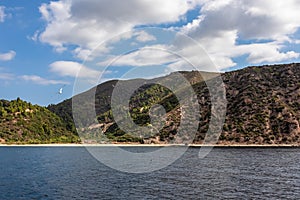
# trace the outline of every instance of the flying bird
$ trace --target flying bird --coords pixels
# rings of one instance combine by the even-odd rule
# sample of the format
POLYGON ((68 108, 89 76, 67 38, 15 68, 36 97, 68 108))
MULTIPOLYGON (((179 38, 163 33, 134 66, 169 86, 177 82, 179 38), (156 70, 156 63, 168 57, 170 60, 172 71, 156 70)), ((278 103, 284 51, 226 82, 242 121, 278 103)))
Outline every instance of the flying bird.
POLYGON ((63 88, 60 88, 58 92, 58 94, 62 94, 63 92, 63 88))
POLYGON ((66 85, 64 85, 58 90, 57 94, 62 95, 63 94, 63 90, 66 85))

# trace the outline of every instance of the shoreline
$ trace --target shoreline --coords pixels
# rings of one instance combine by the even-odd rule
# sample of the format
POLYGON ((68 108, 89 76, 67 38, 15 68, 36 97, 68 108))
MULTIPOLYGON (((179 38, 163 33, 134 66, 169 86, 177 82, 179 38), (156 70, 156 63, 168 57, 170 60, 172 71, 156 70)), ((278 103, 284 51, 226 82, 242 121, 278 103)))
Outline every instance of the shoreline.
POLYGON ((187 144, 189 145, 181 144, 133 144, 135 143, 129 144, 124 144, 120 143, 114 144, 78 144, 66 143, 64 144, 0 144, 0 147, 193 147, 197 148, 202 147, 217 147, 215 148, 221 147, 225 147, 240 148, 238 147, 245 148, 250 148, 248 147, 257 148, 264 148, 268 147, 270 148, 291 147, 295 148, 300 147, 300 144, 267 144, 263 145, 253 144, 217 144, 213 145, 205 144, 187 144))

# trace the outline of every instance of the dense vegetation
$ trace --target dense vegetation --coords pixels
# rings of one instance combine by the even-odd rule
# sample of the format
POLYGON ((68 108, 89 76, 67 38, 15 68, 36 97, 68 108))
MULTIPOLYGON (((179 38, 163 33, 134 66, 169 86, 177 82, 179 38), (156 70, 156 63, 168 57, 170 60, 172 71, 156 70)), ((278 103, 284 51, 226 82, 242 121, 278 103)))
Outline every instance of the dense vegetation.
POLYGON ((252 67, 237 71, 224 74, 223 79, 227 87, 227 93, 228 107, 226 121, 223 133, 220 139, 225 142, 238 143, 277 144, 300 144, 300 131, 299 127, 300 113, 300 64, 289 64, 287 65, 281 65, 257 67, 252 67))
MULTIPOLYGON (((138 79, 123 81, 119 81, 119 84, 126 85, 125 89, 143 83, 133 94, 130 99, 128 113, 122 119, 112 115, 111 104, 111 97, 118 81, 114 80, 103 83, 92 89, 73 98, 81 106, 77 108, 76 122, 77 132, 74 123, 72 109, 72 99, 68 99, 56 105, 50 105, 46 108, 30 104, 19 99, 10 102, 2 100, 0 104, 0 137, 2 142, 22 142, 29 143, 52 142, 78 142, 77 130, 83 142, 98 142, 102 143, 113 142, 165 143, 172 143, 175 139, 184 143, 185 139, 178 134, 178 129, 181 125, 182 106, 173 91, 159 84, 154 84, 152 81, 167 82, 173 79, 171 75, 150 80, 138 79), (165 119, 161 119, 163 129, 158 132, 152 127, 157 122, 151 121, 150 115, 154 105, 162 105, 166 112, 165 119), (124 131, 115 123, 127 119, 131 119, 134 123, 142 127, 147 127, 150 131, 149 135, 142 133, 133 128, 131 132, 124 131), (91 110, 96 112, 94 119, 89 117, 91 110)), ((222 77, 226 89, 227 111, 222 133, 219 139, 219 144, 300 144, 300 129, 299 125, 300 115, 300 64, 279 65, 256 67, 249 67, 241 70, 224 73, 222 77)), ((207 81, 216 81, 216 73, 201 73, 194 71, 190 72, 178 72, 189 81, 196 94, 200 110, 194 110, 199 116, 198 130, 193 139, 193 143, 202 143, 209 128, 209 123, 213 115, 211 97, 207 86, 203 79, 207 81)), ((175 79, 175 86, 177 94, 182 94, 185 101, 190 97, 185 93, 186 89, 175 79)), ((120 106, 120 110, 125 109, 120 106)))
MULTIPOLYGON (((249 144, 300 144, 299 128, 300 110, 300 64, 288 64, 286 65, 279 65, 256 67, 250 67, 240 70, 222 74, 222 78, 226 88, 226 97, 228 101, 226 119, 224 124, 223 131, 219 139, 219 143, 224 144, 232 144, 236 143, 249 144)), ((133 141, 163 143, 168 143, 177 137, 177 131, 180 124, 180 118, 181 110, 175 95, 168 89, 156 84, 146 84, 134 93, 130 102, 130 116, 135 123, 141 126, 151 126, 149 111, 152 105, 157 104, 163 105, 167 112, 164 127, 158 134, 151 137, 140 137, 135 133, 126 133, 121 130, 114 121, 110 107, 110 98, 116 81, 111 81, 100 85, 94 90, 95 96, 95 103, 97 114, 98 126, 93 125, 87 130, 86 135, 89 140, 97 141, 107 137, 110 141, 133 141), (102 128, 103 133, 96 129, 92 127, 102 128), (88 134, 94 131, 93 134, 88 134)), ((198 96, 198 102, 200 106, 200 115, 198 131, 193 142, 198 143, 202 142, 208 129, 208 124, 211 118, 211 105, 209 92, 207 87, 201 76, 198 72, 180 72, 189 80, 198 96)), ((59 108, 64 110, 71 101, 70 99, 65 102, 48 108, 60 115, 62 113, 55 111, 59 108)), ((89 105, 85 103, 84 99, 94 97, 88 92, 77 98, 82 98, 82 110, 86 109, 89 105)), ((205 73, 206 79, 213 79, 215 74, 211 73, 205 73)), ((136 84, 140 81, 147 83, 147 80, 132 80, 129 84, 136 84)), ((168 79, 168 75, 159 79, 168 79)), ((91 122, 81 124, 84 127, 91 122)), ((83 119, 87 118, 83 115, 83 119)))
POLYGON ((21 100, 19 98, 11 101, 4 100, 0 100, 0 137, 1 143, 64 143, 79 142, 79 138, 71 131, 67 130, 67 126, 63 120, 55 114, 51 112, 46 108, 31 104, 21 100))

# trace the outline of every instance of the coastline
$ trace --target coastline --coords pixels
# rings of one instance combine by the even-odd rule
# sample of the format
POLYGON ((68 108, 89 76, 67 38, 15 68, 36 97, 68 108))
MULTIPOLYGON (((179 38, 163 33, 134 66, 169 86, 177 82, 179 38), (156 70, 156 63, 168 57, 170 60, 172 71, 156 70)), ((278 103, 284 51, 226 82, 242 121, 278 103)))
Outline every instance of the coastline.
POLYGON ((67 143, 63 144, 0 144, 0 147, 193 147, 197 148, 202 147, 214 147, 219 148, 217 147, 240 148, 273 148, 288 147, 299 148, 300 144, 266 144, 262 145, 254 144, 217 144, 213 145, 207 144, 187 144, 189 145, 181 144, 137 144, 133 143, 129 144, 124 144, 120 143, 114 144, 86 144, 67 143))

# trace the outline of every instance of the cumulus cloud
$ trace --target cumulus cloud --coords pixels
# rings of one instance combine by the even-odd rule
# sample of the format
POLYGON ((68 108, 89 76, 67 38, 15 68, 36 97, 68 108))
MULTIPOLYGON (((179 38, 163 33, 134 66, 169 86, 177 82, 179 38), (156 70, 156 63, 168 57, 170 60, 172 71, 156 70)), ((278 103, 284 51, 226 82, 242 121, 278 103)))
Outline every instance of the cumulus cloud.
MULTIPOLYGON (((202 47, 189 38, 182 35, 176 38, 179 42, 172 45, 151 45, 140 48, 122 55, 115 56, 111 56, 104 61, 97 63, 99 67, 100 66, 105 67, 109 66, 120 67, 124 66, 139 67, 160 66, 164 66, 166 72, 185 70, 215 71, 214 72, 219 70, 214 66, 209 57, 202 47)), ((145 76, 149 77, 145 73, 144 77, 145 76)))
POLYGON ((236 65, 231 58, 244 55, 248 55, 247 59, 250 63, 277 62, 299 57, 299 53, 292 51, 283 51, 284 43, 288 42, 292 42, 291 36, 297 31, 300 26, 299 16, 300 2, 295 0, 279 1, 270 2, 261 0, 254 0, 250 1, 244 0, 215 0, 213 1, 201 1, 202 6, 198 18, 185 26, 180 30, 184 33, 195 39, 204 47, 211 57, 214 62, 222 68, 230 67, 236 65), (248 41, 248 44, 238 44, 240 41, 248 41))
POLYGON ((50 71, 56 73, 61 76, 77 77, 84 78, 97 78, 100 72, 89 68, 79 63, 71 61, 57 61, 50 64, 50 71))
MULTIPOLYGON (((288 43, 299 44, 299 40, 293 37, 300 27, 300 1, 294 0, 280 0, 272 2, 261 0, 157 0, 148 1, 132 0, 125 1, 121 0, 117 1, 104 0, 100 1, 90 0, 83 1, 77 0, 60 0, 42 4, 39 9, 46 24, 45 29, 37 33, 34 38, 51 45, 59 52, 70 50, 76 58, 92 60, 94 57, 89 57, 93 49, 103 42, 114 37, 114 39, 97 49, 97 55, 108 54, 113 54, 113 42, 122 41, 122 39, 135 38, 131 44, 152 42, 160 39, 142 30, 132 31, 136 27, 147 25, 159 25, 167 23, 175 23, 183 19, 189 10, 199 8, 199 14, 193 21, 176 29, 191 37, 204 48, 214 63, 222 69, 237 65, 233 59, 244 55, 250 64, 278 62, 298 58, 300 54, 294 50, 289 50, 285 48, 288 43), (117 35, 125 32, 129 33, 121 36, 117 35)), ((105 61, 98 63, 103 66, 113 61, 116 66, 124 65, 137 66, 152 65, 155 57, 158 64, 169 63, 170 68, 179 69, 186 69, 184 61, 164 53, 158 54, 145 48, 122 56, 111 56, 105 61)), ((196 60, 203 55, 198 55, 196 46, 175 40, 176 43, 164 48, 171 50, 175 48, 180 49, 183 56, 191 60, 196 60)), ((79 66, 73 63, 52 63, 49 70, 60 74, 75 77, 79 66), (66 67, 57 67, 58 64, 66 67)), ((84 74, 88 77, 95 73, 86 67, 82 70, 88 70, 84 74)))
POLYGON ((4 22, 6 16, 5 11, 5 7, 4 6, 0 6, 0 22, 4 22))
POLYGON ((16 52, 14 51, 9 51, 9 52, 1 54, 0 52, 0 61, 7 61, 11 60, 16 56, 16 52))
POLYGON ((279 52, 282 47, 282 45, 278 44, 275 42, 271 42, 269 43, 253 44, 245 45, 241 45, 237 47, 237 50, 240 50, 240 52, 249 53, 249 55, 247 59, 248 62, 256 64, 267 62, 271 63, 274 62, 279 62, 283 60, 293 59, 299 57, 299 53, 293 52, 295 51, 279 52))
MULTIPOLYGON (((45 29, 39 36, 40 41, 50 44, 56 49, 61 51, 66 49, 63 47, 70 45, 68 44, 76 45, 78 55, 81 57, 80 50, 90 50, 94 48, 100 43, 121 33, 131 31, 133 27, 145 24, 158 24, 178 21, 191 7, 192 5, 191 1, 185 0, 163 0, 165 1, 157 0, 148 1, 132 0, 125 1, 121 0, 116 1, 104 0, 100 1, 90 0, 83 1, 77 0, 63 0, 59 1, 53 1, 47 4, 42 4, 39 9, 43 19, 45 20, 47 24, 45 29)), ((140 34, 137 39, 141 41, 145 41, 154 40, 148 35, 140 34)), ((108 51, 104 47, 103 51, 108 51)))
POLYGON ((248 0, 216 0, 212 1, 206 1, 202 6, 200 13, 204 19, 201 23, 197 30, 194 30, 193 35, 198 36, 204 36, 208 34, 217 34, 221 31, 238 30, 238 35, 245 39, 267 39, 282 40, 287 39, 288 34, 294 33, 299 27, 299 16, 300 2, 293 0, 280 0, 271 4, 267 1, 259 0, 248 1, 248 0))
POLYGON ((24 76, 20 76, 20 78, 26 81, 28 81, 32 82, 36 84, 43 85, 50 85, 65 84, 69 84, 68 82, 56 80, 49 80, 36 75, 22 75, 24 76))

